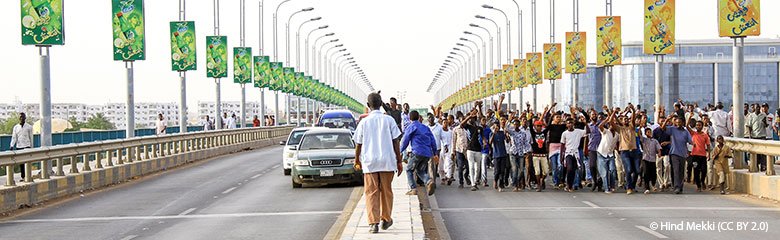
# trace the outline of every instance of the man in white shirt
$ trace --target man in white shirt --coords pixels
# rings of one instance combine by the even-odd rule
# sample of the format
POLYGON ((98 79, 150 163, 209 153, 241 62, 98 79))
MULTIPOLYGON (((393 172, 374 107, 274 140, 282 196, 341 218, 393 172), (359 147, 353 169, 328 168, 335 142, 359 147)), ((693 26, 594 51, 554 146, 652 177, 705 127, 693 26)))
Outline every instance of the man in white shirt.
POLYGON ((575 176, 579 166, 579 147, 582 139, 585 135, 586 131, 582 129, 576 129, 574 126, 575 120, 571 118, 566 121, 567 130, 562 133, 561 138, 561 143, 563 143, 565 148, 564 155, 566 174, 567 172, 566 181, 566 187, 565 191, 569 192, 573 191, 575 176))
POLYGON ((398 139, 402 135, 392 116, 382 114, 379 110, 383 104, 381 97, 378 93, 371 93, 368 97, 368 105, 371 111, 357 126, 353 137, 356 144, 355 161, 355 168, 363 171, 366 206, 370 233, 378 233, 380 219, 383 230, 387 230, 393 223, 391 216, 393 203, 392 184, 394 170, 400 176, 403 170, 401 159, 400 147, 398 139))
POLYGON ((714 131, 713 138, 717 138, 719 136, 730 136, 731 134, 729 127, 729 114, 723 110, 724 106, 721 102, 718 102, 715 110, 707 112, 707 114, 709 117, 714 131))
MULTIPOLYGON (((427 125, 434 137, 434 140, 436 144, 436 152, 434 152, 434 156, 439 156, 442 149, 441 141, 442 137, 442 126, 438 122, 432 113, 428 113, 428 125, 427 125)), ((440 177, 442 176, 437 176, 438 174, 439 165, 443 165, 439 162, 440 163, 434 162, 433 157, 429 163, 429 175, 435 181, 436 177, 440 177)))
MULTIPOLYGON (((10 146, 12 150, 18 150, 25 149, 33 147, 33 139, 32 126, 26 123, 26 113, 20 113, 19 118, 20 123, 14 126, 13 128, 10 146)), ((20 167, 22 180, 24 179, 27 173, 25 170, 25 166, 23 163, 20 167)))
POLYGON ((163 116, 164 115, 160 113, 159 115, 158 113, 158 120, 156 123, 156 134, 158 135, 162 135, 166 133, 167 126, 167 122, 165 120, 163 116))
POLYGON ((617 131, 615 129, 616 126, 611 123, 615 117, 615 112, 611 112, 613 113, 605 120, 598 125, 602 137, 598 147, 597 155, 598 161, 598 171, 602 177, 605 193, 613 193, 617 179, 617 175, 615 159, 616 158, 615 151, 617 147, 618 141, 617 131))
POLYGON ((208 131, 215 130, 215 125, 213 121, 211 120, 209 115, 206 115, 205 118, 204 122, 202 123, 204 128, 204 131, 208 131))
POLYGON ((235 129, 236 127, 236 115, 234 114, 232 114, 231 117, 227 118, 226 123, 226 129, 235 129))

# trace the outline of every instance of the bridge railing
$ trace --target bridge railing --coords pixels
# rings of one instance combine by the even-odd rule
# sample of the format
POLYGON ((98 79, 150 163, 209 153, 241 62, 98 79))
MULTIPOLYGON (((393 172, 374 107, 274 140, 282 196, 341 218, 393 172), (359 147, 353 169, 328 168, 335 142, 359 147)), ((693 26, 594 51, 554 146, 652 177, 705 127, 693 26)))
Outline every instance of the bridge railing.
POLYGON ((75 174, 81 171, 90 171, 93 163, 95 168, 100 169, 106 166, 112 166, 176 154, 186 153, 194 151, 272 138, 287 136, 294 126, 282 126, 232 129, 224 130, 150 136, 134 138, 61 145, 49 147, 0 152, 0 168, 4 168, 6 173, 6 186, 15 186, 14 166, 25 165, 25 182, 33 182, 32 170, 33 164, 40 164, 40 179, 50 179, 50 173, 48 161, 54 162, 54 176, 65 176, 64 165, 70 165, 69 173, 75 174), (78 168, 77 162, 81 162, 81 169, 78 168))
POLYGON ((764 140, 724 137, 725 142, 734 152, 734 169, 742 169, 747 168, 749 172, 759 172, 758 163, 757 159, 759 154, 766 155, 766 175, 776 175, 774 167, 775 163, 775 157, 780 156, 780 141, 764 140), (744 165, 744 156, 749 155, 749 162, 747 166, 744 165))

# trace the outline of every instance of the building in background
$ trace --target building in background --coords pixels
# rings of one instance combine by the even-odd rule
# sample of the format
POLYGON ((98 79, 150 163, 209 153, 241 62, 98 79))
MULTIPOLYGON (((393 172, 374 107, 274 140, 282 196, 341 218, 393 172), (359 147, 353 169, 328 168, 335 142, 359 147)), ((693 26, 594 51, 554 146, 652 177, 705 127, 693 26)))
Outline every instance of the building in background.
MULTIPOLYGON (((672 108, 670 104, 682 98, 685 102, 697 103, 701 106, 720 101, 729 109, 732 103, 732 40, 718 39, 690 41, 678 40, 675 53, 664 56, 663 75, 663 104, 668 110, 672 108)), ((745 61, 743 90, 746 103, 768 103, 771 109, 778 109, 778 96, 780 77, 780 56, 776 53, 780 45, 780 39, 746 39, 744 51, 745 61)), ((653 112, 654 101, 654 56, 642 53, 642 42, 632 42, 624 44, 623 65, 613 66, 613 106, 623 106, 632 103, 653 112)), ((593 107, 600 109, 604 102, 604 68, 591 66, 586 74, 582 75, 576 85, 579 98, 577 105, 586 108, 593 107)), ((564 77, 555 97, 565 106, 572 104, 572 82, 564 77)))
MULTIPOLYGON (((52 118, 67 120, 73 118, 77 121, 86 122, 89 118, 98 113, 102 113, 106 119, 115 125, 116 129, 122 129, 126 128, 126 105, 123 103, 110 103, 103 105, 95 105, 67 103, 52 104, 52 118)), ((135 122, 137 127, 146 128, 154 127, 157 120, 157 114, 162 113, 166 118, 169 126, 173 126, 178 125, 179 112, 177 103, 135 103, 135 114, 136 118, 135 122)), ((40 117, 40 109, 39 104, 24 104, 18 101, 16 103, 10 104, 0 104, 0 119, 7 119, 15 113, 21 112, 25 112, 31 122, 37 121, 40 117)))

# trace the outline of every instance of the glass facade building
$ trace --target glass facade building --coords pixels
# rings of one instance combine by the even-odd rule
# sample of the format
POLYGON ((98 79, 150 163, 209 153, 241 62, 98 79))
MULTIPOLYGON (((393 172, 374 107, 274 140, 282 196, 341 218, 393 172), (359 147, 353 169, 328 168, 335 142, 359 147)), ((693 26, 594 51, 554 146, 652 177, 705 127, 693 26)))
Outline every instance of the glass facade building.
MULTIPOLYGON (((703 106, 720 101, 729 109, 732 103, 732 40, 721 39, 706 41, 678 41, 675 54, 664 56, 663 73, 663 88, 662 103, 669 111, 670 105, 678 99, 703 106)), ((780 39, 753 39, 748 38, 745 42, 744 52, 745 56, 743 94, 746 103, 768 103, 771 109, 778 109, 778 90, 780 79, 780 58, 777 54, 777 50, 780 46, 780 39)), ((643 54, 641 42, 624 44, 624 52, 623 65, 613 66, 613 106, 624 106, 630 103, 641 106, 651 112, 655 103, 654 70, 655 56, 643 54)), ((590 66, 587 74, 582 74, 576 84, 578 99, 577 105, 586 108, 593 107, 600 109, 604 102, 604 67, 590 66)), ((571 104, 573 90, 571 81, 563 80, 556 96, 563 105, 571 104)))

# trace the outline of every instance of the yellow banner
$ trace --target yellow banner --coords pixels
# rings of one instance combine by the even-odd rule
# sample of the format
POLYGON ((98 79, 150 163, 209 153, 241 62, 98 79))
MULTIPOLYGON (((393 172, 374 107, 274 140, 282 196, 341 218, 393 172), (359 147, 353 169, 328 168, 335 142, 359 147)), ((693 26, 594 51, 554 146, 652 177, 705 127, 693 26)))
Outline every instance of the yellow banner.
POLYGON ((756 36, 760 35, 760 0, 718 0, 718 5, 719 13, 718 17, 719 29, 719 36, 724 37, 733 37, 756 36))
POLYGON ((525 59, 515 59, 514 62, 514 68, 513 70, 515 82, 514 85, 515 88, 523 88, 527 86, 527 83, 525 77, 526 66, 526 62, 525 59))
POLYGON ((603 16, 601 17, 597 17, 597 66, 610 66, 622 64, 622 46, 621 23, 621 16, 603 16))
POLYGON ((586 36, 586 32, 566 32, 566 62, 567 64, 565 69, 566 73, 573 74, 582 74, 587 72, 586 43, 587 43, 586 36))
POLYGON ((644 3, 644 18, 645 22, 644 29, 644 54, 673 54, 675 51, 675 0, 645 0, 644 3))
POLYGON ((513 65, 507 64, 502 65, 503 69, 502 75, 503 77, 503 91, 510 91, 514 88, 513 79, 514 79, 512 74, 513 72, 513 65))
POLYGON ((542 76, 541 72, 543 71, 542 60, 542 53, 537 52, 537 53, 526 53, 527 62, 526 71, 526 76, 528 80, 528 84, 535 85, 542 83, 542 76))
POLYGON ((561 79, 561 54, 562 50, 561 48, 561 44, 555 43, 547 43, 543 45, 544 57, 544 79, 548 79, 552 80, 561 79))

